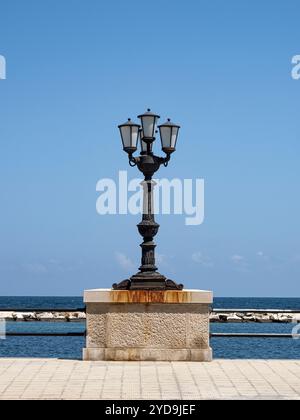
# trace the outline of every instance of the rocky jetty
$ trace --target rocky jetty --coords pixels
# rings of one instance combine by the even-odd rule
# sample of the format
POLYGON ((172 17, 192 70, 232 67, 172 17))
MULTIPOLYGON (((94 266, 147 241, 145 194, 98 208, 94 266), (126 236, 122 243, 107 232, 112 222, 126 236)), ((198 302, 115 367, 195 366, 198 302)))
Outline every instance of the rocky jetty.
POLYGON ((283 313, 273 312, 259 313, 253 312, 241 313, 237 312, 227 313, 217 313, 213 312, 210 317, 210 322, 221 323, 282 323, 300 323, 300 313, 283 313))
MULTIPOLYGON (((300 313, 289 313, 267 312, 263 313, 249 312, 232 312, 230 313, 212 312, 210 316, 210 321, 214 323, 300 323, 300 313)), ((19 322, 84 322, 86 319, 86 314, 83 312, 0 312, 0 320, 19 322)))
POLYGON ((0 318, 7 321, 26 322, 80 322, 85 321, 86 317, 85 312, 0 312, 0 318))

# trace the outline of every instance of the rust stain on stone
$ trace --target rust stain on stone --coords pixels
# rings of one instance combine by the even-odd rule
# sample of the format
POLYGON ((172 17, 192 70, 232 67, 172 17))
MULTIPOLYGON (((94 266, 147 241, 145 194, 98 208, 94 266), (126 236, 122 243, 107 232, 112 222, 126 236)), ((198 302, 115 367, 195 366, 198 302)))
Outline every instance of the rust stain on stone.
POLYGON ((177 303, 186 303, 191 301, 191 293, 184 291, 158 291, 136 290, 128 291, 111 291, 111 302, 116 303, 170 303, 168 304, 177 303))

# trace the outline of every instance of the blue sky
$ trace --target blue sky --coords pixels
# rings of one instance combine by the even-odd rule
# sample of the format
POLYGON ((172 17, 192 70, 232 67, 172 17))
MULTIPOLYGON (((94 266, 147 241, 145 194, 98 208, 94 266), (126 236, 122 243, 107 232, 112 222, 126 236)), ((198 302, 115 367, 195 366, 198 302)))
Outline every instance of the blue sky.
MULTIPOLYGON (((162 1, 154 0, 150 2, 112 0, 108 2, 93 0, 36 1, 1 0, 0 53, 7 59, 7 80, 0 80, 0 179, 1 197, 0 230, 0 295, 80 295, 85 288, 107 287, 135 272, 140 258, 140 238, 135 227, 139 220, 136 216, 98 216, 95 209, 97 197, 96 184, 100 178, 117 178, 119 170, 128 169, 116 126, 130 116, 134 117, 149 107, 166 117, 170 116, 182 125, 177 152, 167 170, 162 170, 163 177, 205 178, 206 217, 203 226, 185 227, 184 216, 158 216, 161 227, 157 240, 161 272, 191 288, 212 289, 217 296, 299 296, 300 257, 299 126, 300 82, 291 78, 291 58, 300 52, 299 1, 217 0, 162 1)), ((129 169, 131 178, 138 176, 137 169, 129 169)))

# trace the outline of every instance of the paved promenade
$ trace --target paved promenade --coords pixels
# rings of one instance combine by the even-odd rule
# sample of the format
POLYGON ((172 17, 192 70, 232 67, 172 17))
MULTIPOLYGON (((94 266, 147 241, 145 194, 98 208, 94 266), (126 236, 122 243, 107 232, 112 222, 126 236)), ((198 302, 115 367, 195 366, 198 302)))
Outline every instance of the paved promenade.
POLYGON ((0 399, 106 399, 110 400, 127 399, 242 399, 300 399, 300 361, 292 361, 216 360, 212 363, 190 363, 134 362, 130 363, 110 362, 87 362, 50 359, 0 359, 0 399))

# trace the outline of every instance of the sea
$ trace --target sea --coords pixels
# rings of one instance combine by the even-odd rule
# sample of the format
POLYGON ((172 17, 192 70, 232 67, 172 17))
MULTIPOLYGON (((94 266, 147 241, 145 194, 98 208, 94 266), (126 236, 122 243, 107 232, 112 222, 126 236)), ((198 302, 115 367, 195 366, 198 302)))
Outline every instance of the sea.
MULTIPOLYGON (((300 340, 289 338, 234 338, 219 337, 211 339, 211 344, 215 358, 238 359, 300 359, 300 340)), ((70 359, 81 359, 85 341, 83 337, 9 337, 0 340, 0 357, 13 358, 47 358, 70 359)), ((82 297, 0 297, 0 310, 19 308, 17 309, 64 309, 77 310, 84 307, 82 297)), ((213 307, 220 309, 287 309, 300 311, 300 298, 215 298, 213 307)), ((6 322, 6 332, 68 333, 85 331, 85 322, 76 323, 16 322, 6 322)), ((274 324, 270 323, 264 324, 257 323, 237 324, 229 323, 221 324, 211 323, 211 333, 280 333, 291 334, 295 324, 274 324)))

